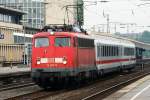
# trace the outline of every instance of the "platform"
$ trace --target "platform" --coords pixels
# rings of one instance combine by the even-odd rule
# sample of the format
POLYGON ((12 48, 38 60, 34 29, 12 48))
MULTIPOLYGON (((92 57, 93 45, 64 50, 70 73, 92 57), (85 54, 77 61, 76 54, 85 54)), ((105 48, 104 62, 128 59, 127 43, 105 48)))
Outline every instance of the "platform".
POLYGON ((31 67, 27 66, 23 66, 20 65, 16 66, 4 67, 0 67, 0 75, 4 75, 17 73, 28 72, 32 71, 31 70, 31 67))
POLYGON ((127 86, 116 92, 104 99, 102 100, 150 100, 150 75, 147 76, 139 80, 134 83, 131 83, 133 84, 127 86))

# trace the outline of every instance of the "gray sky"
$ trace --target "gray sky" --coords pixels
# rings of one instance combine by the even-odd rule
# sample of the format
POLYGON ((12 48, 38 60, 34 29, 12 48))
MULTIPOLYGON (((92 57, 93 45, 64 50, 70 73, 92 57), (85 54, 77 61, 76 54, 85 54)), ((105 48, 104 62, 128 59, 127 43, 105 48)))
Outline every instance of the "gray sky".
MULTIPOLYGON (((150 0, 114 0, 107 0, 111 2, 104 3, 100 2, 94 3, 95 0, 88 0, 92 2, 86 2, 87 0, 83 0, 85 1, 84 13, 85 15, 85 27, 90 28, 94 25, 102 24, 106 24, 107 23, 106 19, 107 21, 106 15, 109 15, 110 21, 110 22, 114 22, 110 24, 112 32, 114 32, 113 28, 116 23, 117 27, 117 31, 123 32, 127 32, 127 25, 123 26, 119 26, 121 25, 118 23, 122 23, 127 24, 127 22, 129 26, 128 31, 131 32, 141 32, 145 30, 150 30, 150 28, 146 26, 150 26, 150 0), (123 29, 119 28, 121 27, 126 27, 123 29)), ((100 0, 96 0, 98 1, 100 1, 100 0)))

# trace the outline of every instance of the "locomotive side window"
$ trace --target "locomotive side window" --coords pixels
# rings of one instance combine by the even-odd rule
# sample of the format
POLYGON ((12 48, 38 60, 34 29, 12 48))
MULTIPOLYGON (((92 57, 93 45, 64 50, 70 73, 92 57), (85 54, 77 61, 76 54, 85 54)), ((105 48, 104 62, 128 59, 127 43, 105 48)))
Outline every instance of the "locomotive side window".
POLYGON ((85 48, 83 47, 88 48, 93 48, 94 46, 94 40, 92 39, 79 38, 78 39, 78 46, 81 47, 85 48))
POLYGON ((58 37, 56 38, 55 39, 55 46, 60 47, 69 47, 71 45, 70 42, 70 38, 68 37, 58 37))
POLYGON ((49 39, 44 37, 43 38, 41 37, 39 38, 35 38, 35 47, 45 47, 49 46, 49 39))

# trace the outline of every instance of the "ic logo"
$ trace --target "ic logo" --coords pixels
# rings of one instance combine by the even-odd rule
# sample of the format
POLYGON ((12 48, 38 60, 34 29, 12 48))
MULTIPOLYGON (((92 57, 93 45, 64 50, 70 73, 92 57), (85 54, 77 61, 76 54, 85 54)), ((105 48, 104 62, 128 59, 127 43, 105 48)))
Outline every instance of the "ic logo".
POLYGON ((4 39, 4 34, 0 33, 0 39, 4 39))

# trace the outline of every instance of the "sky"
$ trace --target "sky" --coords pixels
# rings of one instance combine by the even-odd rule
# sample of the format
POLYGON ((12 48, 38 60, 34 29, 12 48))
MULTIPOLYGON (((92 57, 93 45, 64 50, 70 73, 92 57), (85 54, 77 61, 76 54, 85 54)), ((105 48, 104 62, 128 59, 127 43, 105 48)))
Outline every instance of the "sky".
POLYGON ((99 31, 106 31, 107 25, 107 19, 109 15, 110 32, 118 32, 125 33, 127 32, 132 33, 137 33, 142 32, 145 30, 149 30, 150 32, 150 27, 147 26, 150 26, 150 0, 106 0, 110 2, 98 2, 102 0, 84 0, 84 23, 85 21, 84 27, 87 29, 92 29, 90 28, 97 30, 99 29, 99 31), (103 24, 105 25, 102 25, 103 24), (93 28, 94 27, 96 28, 93 28))

